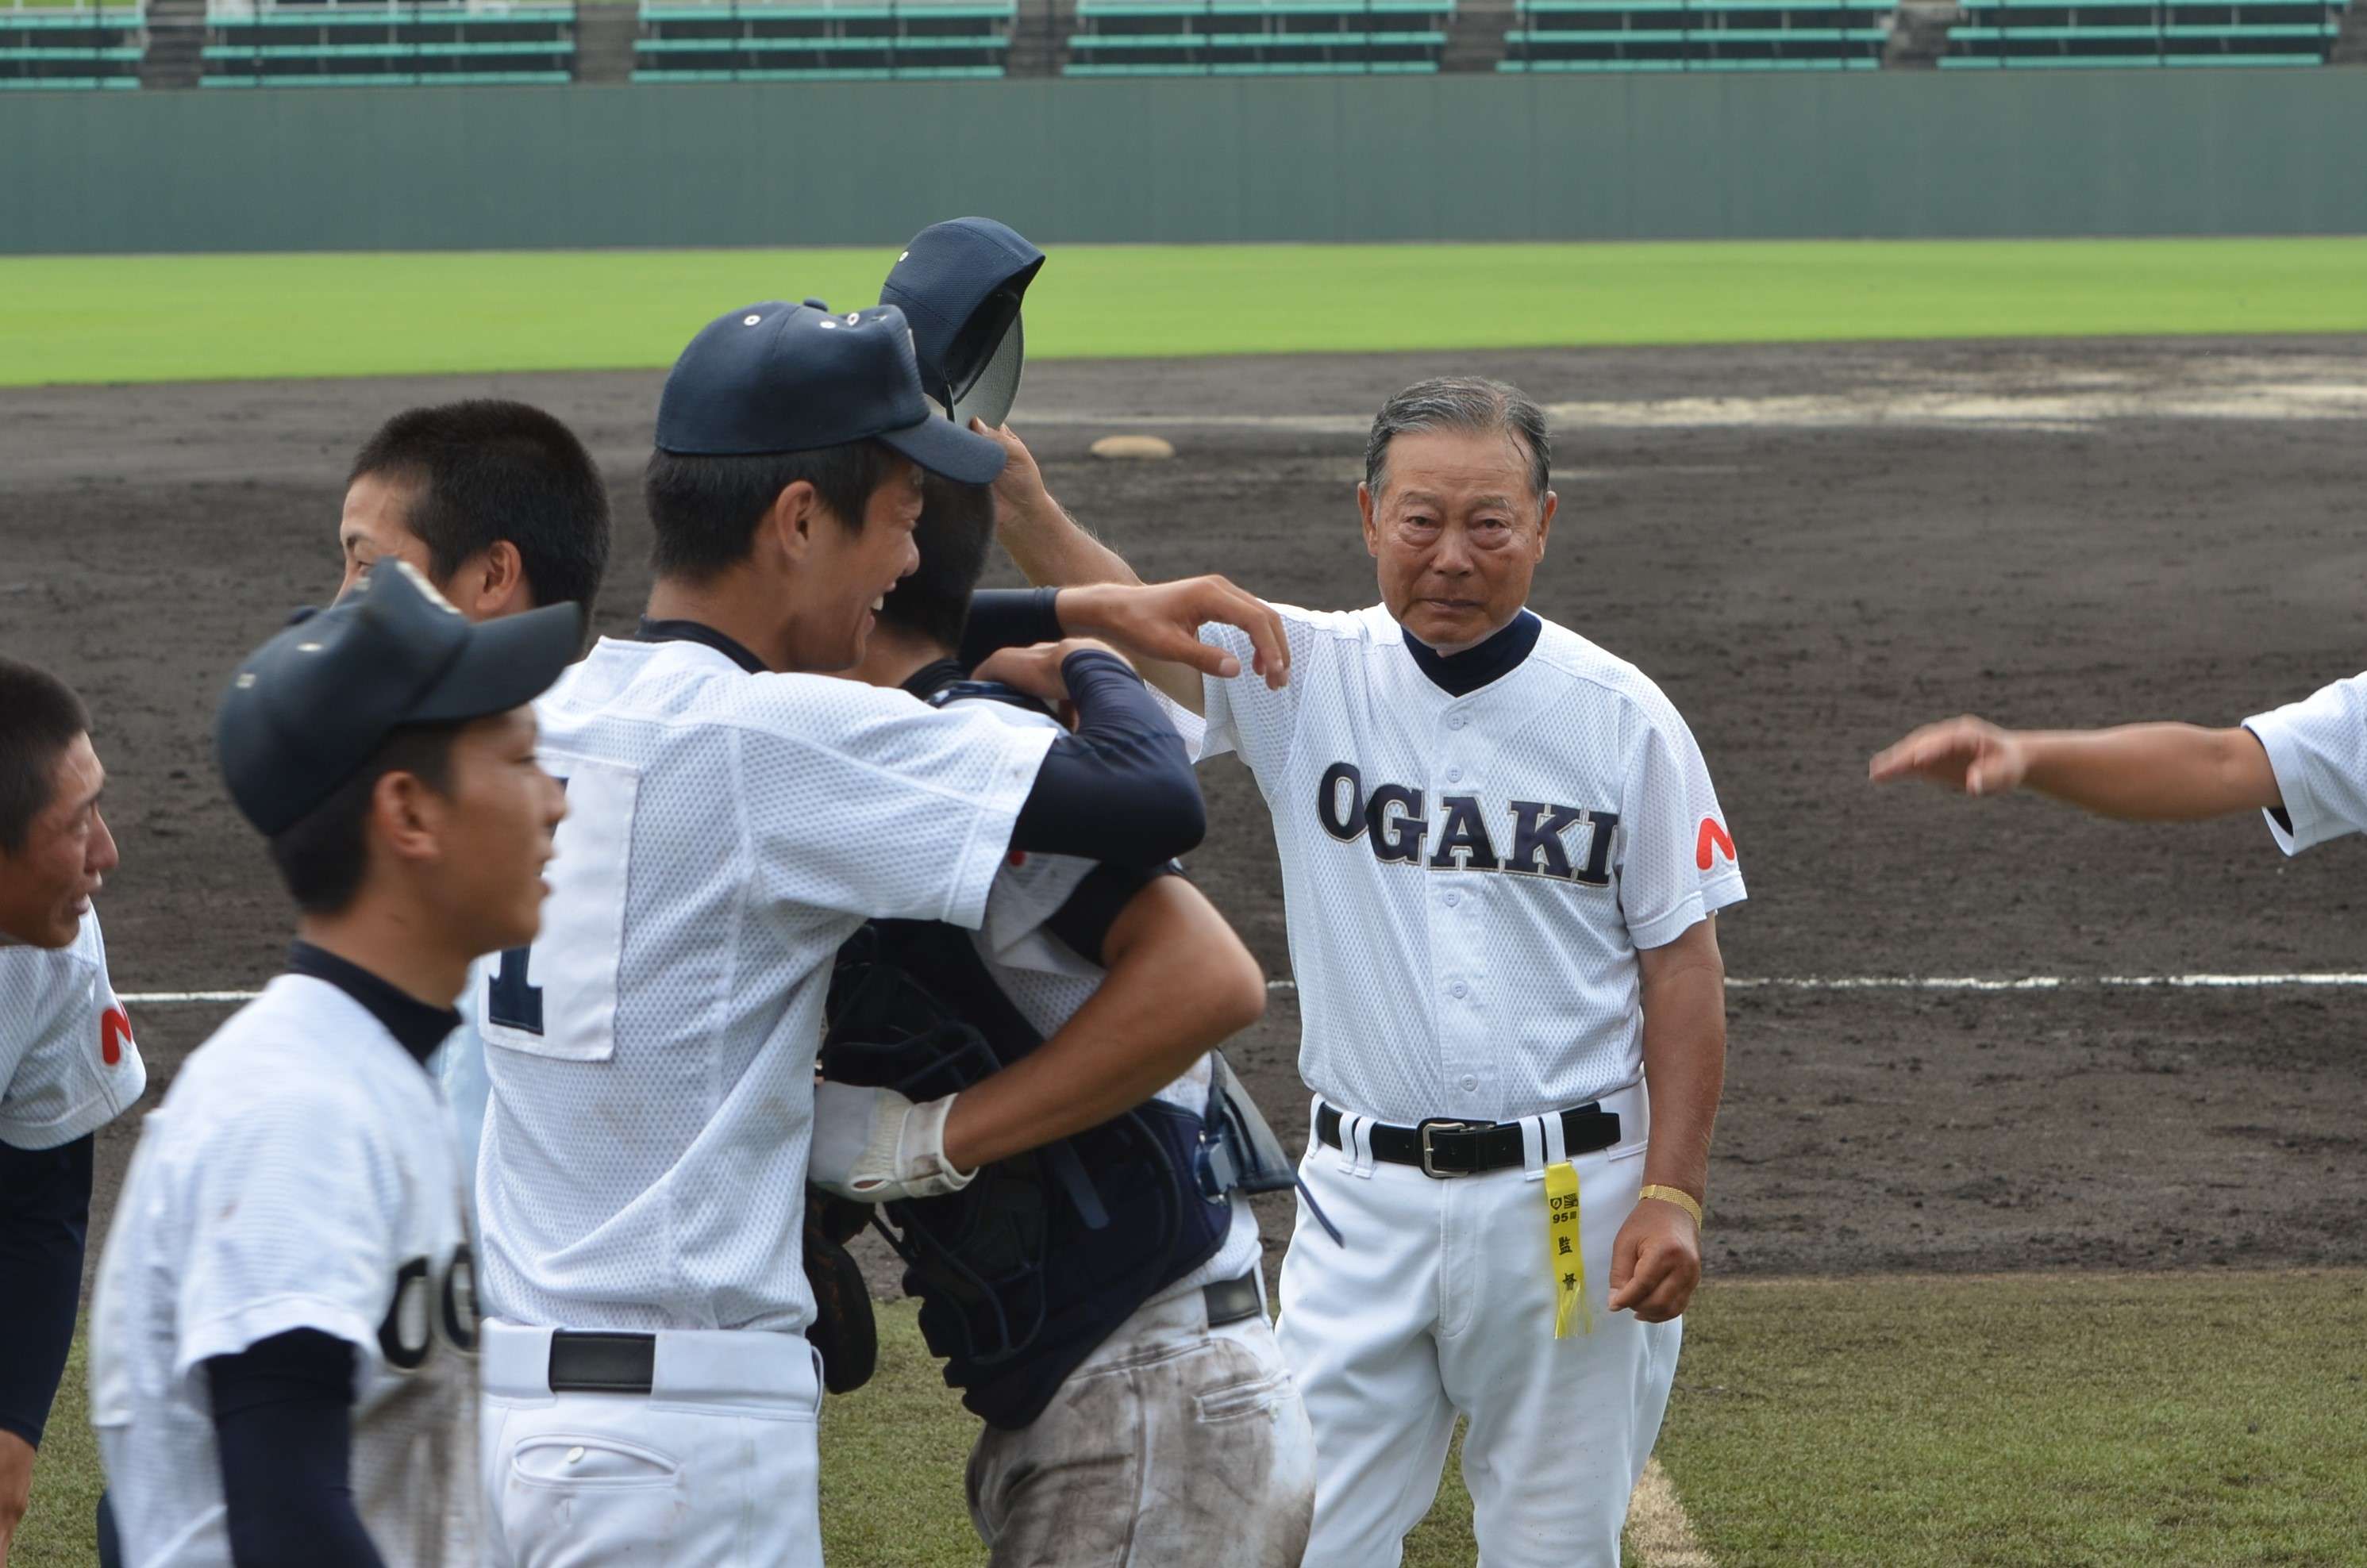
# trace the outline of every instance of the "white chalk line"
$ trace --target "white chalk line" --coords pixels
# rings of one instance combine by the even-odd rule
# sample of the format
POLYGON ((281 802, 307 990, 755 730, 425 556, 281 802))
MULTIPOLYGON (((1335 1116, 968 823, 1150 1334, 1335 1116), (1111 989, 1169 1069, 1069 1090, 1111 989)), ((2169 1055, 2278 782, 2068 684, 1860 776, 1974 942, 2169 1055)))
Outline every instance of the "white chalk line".
MULTIPOLYGON (((2015 992, 2120 988, 2237 989, 2288 987, 2367 987, 2367 972, 2293 972, 2248 974, 2110 975, 2088 976, 2042 976, 2013 977, 1878 976, 1727 977, 1726 986, 1736 990, 1995 992, 2015 992)), ((238 990, 193 990, 120 994, 119 999, 127 1006, 238 1005, 256 998, 260 992, 238 990)), ((1294 979, 1269 980, 1269 991, 1296 992, 1299 987, 1294 979)))
POLYGON ((1650 1460, 1633 1492, 1626 1518, 1626 1538, 1638 1568, 1716 1568, 1715 1560, 1700 1543, 1672 1483, 1658 1459, 1650 1460))

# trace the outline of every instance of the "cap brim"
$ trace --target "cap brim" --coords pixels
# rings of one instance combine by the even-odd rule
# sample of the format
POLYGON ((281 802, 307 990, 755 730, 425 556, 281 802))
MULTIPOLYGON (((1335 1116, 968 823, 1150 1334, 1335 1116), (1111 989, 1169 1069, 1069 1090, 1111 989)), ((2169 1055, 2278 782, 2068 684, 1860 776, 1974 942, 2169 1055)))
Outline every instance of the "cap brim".
POLYGON ((582 613, 572 602, 472 626, 466 644, 439 678, 403 717, 406 723, 459 722, 503 713, 528 703, 548 689, 576 657, 581 644, 582 613))
POLYGON ((989 359, 970 386, 955 402, 953 412, 956 423, 964 426, 973 416, 990 426, 1002 426, 1015 400, 1024 367, 1024 329, 1022 320, 1015 315, 989 359))
POLYGON ((913 425, 879 434, 876 438, 933 474, 963 483, 985 484, 1000 476, 1007 457, 1002 446, 991 438, 971 433, 959 424, 933 415, 913 425))

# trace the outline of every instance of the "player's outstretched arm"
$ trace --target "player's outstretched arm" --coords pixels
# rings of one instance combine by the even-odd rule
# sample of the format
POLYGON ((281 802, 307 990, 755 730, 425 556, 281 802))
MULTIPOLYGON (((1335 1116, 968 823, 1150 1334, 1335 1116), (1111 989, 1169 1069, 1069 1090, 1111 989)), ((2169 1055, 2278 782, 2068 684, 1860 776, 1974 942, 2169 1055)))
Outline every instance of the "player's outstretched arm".
POLYGON ((2013 731, 1968 716, 1920 728, 1871 759, 1869 776, 1878 784, 1913 776, 1971 795, 1991 795, 2026 787, 2101 816, 2136 821, 2187 821, 2282 806, 2282 796, 2265 749, 2246 728, 2214 729, 2176 723, 2150 723, 2090 731, 2013 731))
POLYGON ((1209 624, 1231 625, 1249 635, 1254 669, 1274 690, 1287 683, 1289 646, 1279 615, 1263 601, 1217 574, 1146 586, 1123 558, 1090 534, 1049 493, 1031 453, 1012 431, 972 422, 972 429, 1000 441, 1007 454, 1006 467, 994 484, 998 538, 1031 583, 1058 587, 1057 616, 1064 634, 1104 637, 1134 659, 1148 682, 1193 713, 1204 711, 1203 675, 1228 680, 1240 673, 1239 660, 1199 640, 1198 627, 1209 624))
MULTIPOLYGON (((1704 919, 1670 943, 1639 952, 1640 999, 1644 1027, 1642 1052, 1650 1124, 1642 1179, 1646 1188, 1674 1189, 1700 1203, 1705 1200, 1708 1155, 1722 1087, 1726 1050, 1724 973, 1714 919, 1704 919)), ((1613 1311, 1630 1310, 1644 1322, 1663 1322, 1682 1314, 1700 1279, 1699 1227, 1693 1213, 1673 1200, 1646 1197, 1625 1222, 1614 1241, 1608 1304, 1613 1311)))
POLYGON ((1267 998, 1263 971, 1224 919, 1199 891, 1179 876, 1159 876, 1134 894, 1111 925, 1102 943, 1107 978, 1060 1030, 1025 1058, 957 1096, 946 1124, 946 1156, 959 1169, 972 1169, 1093 1127, 1143 1102, 1191 1067, 1200 1055, 1262 1018, 1267 998))
POLYGON ((37 1451, 68 1356, 78 1303, 93 1177, 94 1136, 89 1134, 60 1148, 28 1151, 0 1144, 0 1274, 9 1284, 0 1294, 0 1566, 6 1563, 14 1534, 28 1508, 37 1451))

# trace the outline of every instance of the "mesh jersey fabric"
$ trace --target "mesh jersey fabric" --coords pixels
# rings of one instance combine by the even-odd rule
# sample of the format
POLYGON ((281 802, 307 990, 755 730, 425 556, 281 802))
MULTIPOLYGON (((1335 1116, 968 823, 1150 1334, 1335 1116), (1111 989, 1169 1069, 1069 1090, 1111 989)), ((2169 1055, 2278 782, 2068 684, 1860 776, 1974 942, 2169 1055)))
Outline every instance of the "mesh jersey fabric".
POLYGON ((354 1345, 357 1354, 351 1475, 360 1517, 385 1561, 432 1568, 475 1562, 477 1536, 475 1304, 461 1207, 461 1179, 445 1106, 432 1078, 362 1006, 326 981, 283 975, 193 1054, 142 1130, 103 1256, 92 1312, 90 1401, 127 1561, 153 1566, 229 1562, 220 1461, 201 1363, 300 1327, 317 1330, 354 1345))
POLYGON ((145 1089, 145 1071, 128 1018, 110 984, 100 921, 95 909, 83 916, 74 942, 61 950, 0 942, 0 1142, 31 1152, 57 1147, 91 1133, 130 1107, 145 1089))
POLYGON ((1016 816, 1054 736, 834 677, 749 673, 711 647, 603 641, 538 703, 542 764, 568 784, 541 932, 528 954, 505 957, 473 1001, 491 1091, 477 1182, 488 1312, 516 1323, 592 1329, 802 1329, 814 1313, 798 1247, 822 1006, 835 950, 868 917, 923 919, 977 927, 1016 816))
POLYGON ((1241 659, 1242 676, 1204 681, 1206 722, 1175 711, 1198 757, 1238 752, 1269 806, 1282 863, 1288 937, 1302 1012, 1301 1076, 1337 1108, 1402 1125, 1438 1116, 1501 1122, 1579 1104, 1637 1080, 1642 1069, 1637 949, 1662 945, 1746 894, 1736 852, 1698 746, 1675 707, 1640 671, 1547 619, 1530 656, 1507 674, 1458 698, 1423 675, 1385 607, 1319 613, 1277 604, 1290 642, 1292 680, 1278 692, 1250 672, 1249 640, 1233 627, 1208 626, 1202 637, 1241 659))
MULTIPOLYGON (((989 893, 985 921, 970 939, 997 986, 1039 1034, 1048 1039, 1096 992, 1107 971, 1077 953, 1045 927, 1095 866, 1093 862, 1068 856, 1014 853, 999 872, 989 893)), ((1257 1266, 1263 1252, 1255 1215, 1243 1195, 1234 1193, 1227 1238, 1207 1260, 1160 1293, 1160 1299, 1220 1280, 1233 1279, 1257 1266)), ((1199 1117, 1206 1109, 1213 1071, 1211 1056, 1203 1055, 1185 1074, 1159 1090, 1153 1099, 1199 1117)), ((992 712, 1006 724, 1059 730, 1052 717, 994 701, 966 705, 992 712)))
POLYGON ((2306 698, 2243 721, 2266 750, 2283 801, 2282 819, 2274 809, 2264 814, 2278 845, 2288 856, 2349 833, 2367 830, 2367 673, 2334 682, 2306 698))

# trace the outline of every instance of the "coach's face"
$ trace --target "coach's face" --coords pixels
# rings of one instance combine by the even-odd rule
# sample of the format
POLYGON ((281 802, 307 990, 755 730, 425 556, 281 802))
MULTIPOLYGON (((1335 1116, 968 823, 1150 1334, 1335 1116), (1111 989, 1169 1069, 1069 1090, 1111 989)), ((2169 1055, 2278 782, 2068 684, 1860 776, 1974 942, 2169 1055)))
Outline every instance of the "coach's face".
POLYGON ((1381 597, 1393 617, 1420 641, 1441 652, 1460 652, 1510 623, 1527 601, 1535 569, 1542 558, 1557 499, 1550 490, 1539 496, 1533 487, 1528 453, 1516 437, 1506 434, 1437 430, 1399 434, 1387 446, 1380 491, 1360 483, 1358 494, 1367 550, 1376 558, 1381 597))
POLYGON ((66 746, 52 767, 51 798, 31 819, 25 842, 17 852, 0 851, 0 935, 40 947, 59 948, 72 944, 105 875, 119 863, 118 849, 101 813, 99 797, 107 777, 86 734, 66 746))
POLYGON ((923 505, 920 469, 901 462, 868 499, 860 528, 850 528, 826 510, 817 510, 807 529, 793 578, 798 602, 792 640, 795 671, 823 672, 848 670, 862 661, 881 599, 920 564, 913 535, 923 505))

